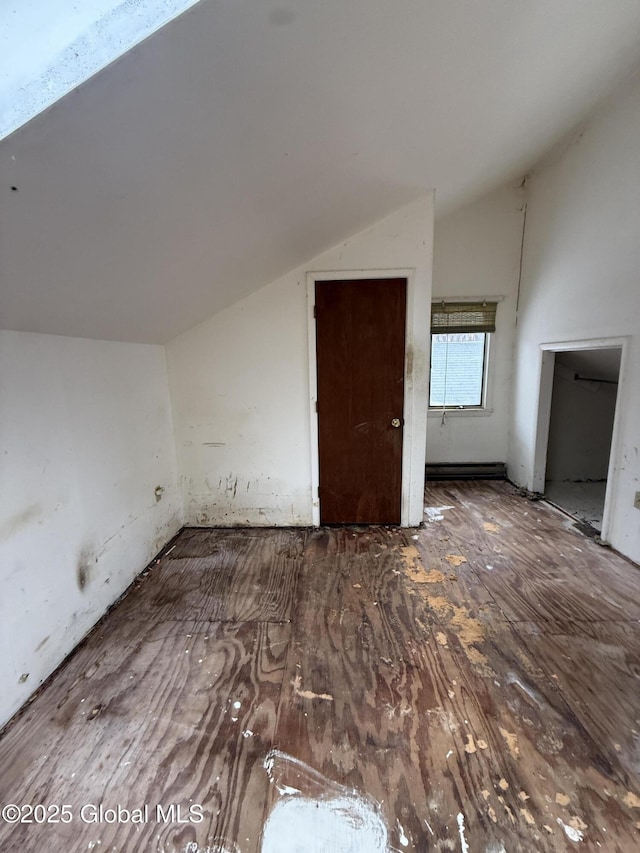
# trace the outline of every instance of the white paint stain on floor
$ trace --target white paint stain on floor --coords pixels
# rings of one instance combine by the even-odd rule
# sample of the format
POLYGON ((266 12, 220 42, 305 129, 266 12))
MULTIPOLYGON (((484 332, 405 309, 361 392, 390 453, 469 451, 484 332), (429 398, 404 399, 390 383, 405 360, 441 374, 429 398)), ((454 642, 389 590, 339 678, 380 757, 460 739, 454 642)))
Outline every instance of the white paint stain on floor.
POLYGON ((461 812, 457 816, 457 820, 460 838, 461 847, 462 853, 469 853, 469 847, 465 835, 465 823, 464 816, 461 812))
MULTIPOLYGON (((269 815, 263 829, 261 853, 395 853, 389 842, 389 831, 378 803, 355 790, 332 781, 297 759, 278 750, 271 750, 265 760, 264 765, 270 780, 281 795, 269 815)), ((406 838, 401 830, 400 839, 406 838)))
POLYGON ((240 853, 240 849, 236 844, 225 839, 214 839, 212 843, 206 847, 202 847, 197 844, 197 842, 189 842, 185 847, 183 853, 240 853))
POLYGON ((444 520, 443 512, 455 508, 452 506, 428 507, 424 506, 424 511, 427 517, 427 521, 431 523, 438 521, 444 520))
POLYGON ((563 829, 565 833, 569 839, 575 842, 579 842, 583 841, 584 836, 581 830, 572 826, 570 826, 564 823, 561 818, 557 818, 557 822, 563 829))
POLYGON ((300 796, 288 796, 278 801, 267 819, 263 832, 262 853, 388 853, 388 831, 380 815, 364 800, 355 796, 330 798, 325 800, 308 798, 300 796))

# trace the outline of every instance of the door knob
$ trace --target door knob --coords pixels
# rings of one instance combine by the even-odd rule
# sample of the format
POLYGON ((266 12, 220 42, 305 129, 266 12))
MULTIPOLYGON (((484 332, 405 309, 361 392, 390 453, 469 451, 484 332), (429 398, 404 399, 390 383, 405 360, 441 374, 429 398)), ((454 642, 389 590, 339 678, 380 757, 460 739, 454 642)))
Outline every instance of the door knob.
POLYGON ((391 421, 391 426, 395 428, 399 428, 401 425, 401 420, 398 418, 393 418, 391 421))

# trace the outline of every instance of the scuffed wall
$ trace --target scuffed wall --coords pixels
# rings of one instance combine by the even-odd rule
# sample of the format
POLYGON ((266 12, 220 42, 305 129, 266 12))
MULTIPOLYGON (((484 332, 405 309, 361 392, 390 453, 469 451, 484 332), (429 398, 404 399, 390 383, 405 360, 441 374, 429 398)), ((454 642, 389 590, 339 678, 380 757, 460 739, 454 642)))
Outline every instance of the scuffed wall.
POLYGON ((164 353, 162 347, 94 341, 6 331, 0 333, 0 649, 0 725, 8 719, 62 660, 182 524, 164 353), (156 487, 163 489, 156 500, 156 487))
POLYGON ((430 195, 406 207, 258 291, 172 341, 167 348, 171 392, 187 524, 202 525, 308 525, 313 519, 311 428, 306 274, 310 272, 337 271, 368 270, 413 268, 415 297, 408 310, 408 326, 412 341, 412 370, 406 393, 410 395, 411 421, 406 430, 411 436, 411 490, 414 524, 422 519, 428 352, 428 325, 434 204, 430 195))

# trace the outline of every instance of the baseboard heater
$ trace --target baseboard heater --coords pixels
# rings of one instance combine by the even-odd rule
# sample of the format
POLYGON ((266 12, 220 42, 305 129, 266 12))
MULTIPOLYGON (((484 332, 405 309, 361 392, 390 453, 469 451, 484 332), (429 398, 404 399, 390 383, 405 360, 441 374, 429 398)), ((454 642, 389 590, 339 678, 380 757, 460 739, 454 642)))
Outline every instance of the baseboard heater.
POLYGON ((492 463, 464 463, 426 464, 426 481, 459 480, 471 480, 475 479, 484 480, 507 480, 506 463, 498 462, 492 463))

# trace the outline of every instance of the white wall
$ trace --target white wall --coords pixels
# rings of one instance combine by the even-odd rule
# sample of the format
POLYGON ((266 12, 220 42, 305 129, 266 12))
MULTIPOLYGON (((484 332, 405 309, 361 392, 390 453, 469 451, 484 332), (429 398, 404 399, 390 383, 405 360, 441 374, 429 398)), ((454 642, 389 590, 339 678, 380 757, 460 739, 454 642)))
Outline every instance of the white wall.
POLYGON ((575 371, 564 367, 560 362, 563 354, 557 354, 555 366, 547 452, 546 481, 562 481, 603 480, 607 479, 617 391, 616 385, 592 382, 574 381, 575 371))
POLYGON ((161 347, 103 342, 5 331, 0 332, 0 649, 0 725, 7 720, 74 647, 106 609, 182 525, 164 352, 161 347), (165 488, 159 503, 154 492, 157 485, 165 488))
POLYGON ((640 81, 637 76, 616 93, 561 156, 539 168, 531 181, 525 241, 524 263, 515 364, 516 375, 509 469, 511 479, 531 489, 533 485, 537 414, 542 358, 540 344, 628 336, 619 389, 619 442, 615 451, 616 469, 609 485, 612 512, 608 539, 616 549, 640 562, 640 512, 633 507, 634 494, 640 487, 640 241, 640 81))
POLYGON ((428 195, 272 283, 172 341, 167 348, 170 382, 187 524, 202 525, 307 525, 313 522, 310 386, 306 273, 311 272, 414 268, 414 299, 408 310, 408 331, 412 341, 412 367, 406 389, 411 415, 404 435, 411 434, 411 522, 415 524, 422 519, 429 311, 433 226, 433 199, 428 195))
POLYGON ((522 190, 504 187, 463 208, 435 223, 433 289, 433 298, 478 297, 500 296, 504 298, 499 302, 490 365, 490 403, 488 412, 448 412, 443 423, 442 412, 430 412, 427 442, 427 463, 480 463, 507 460, 511 373, 515 327, 515 312, 521 249, 524 199, 522 190))

